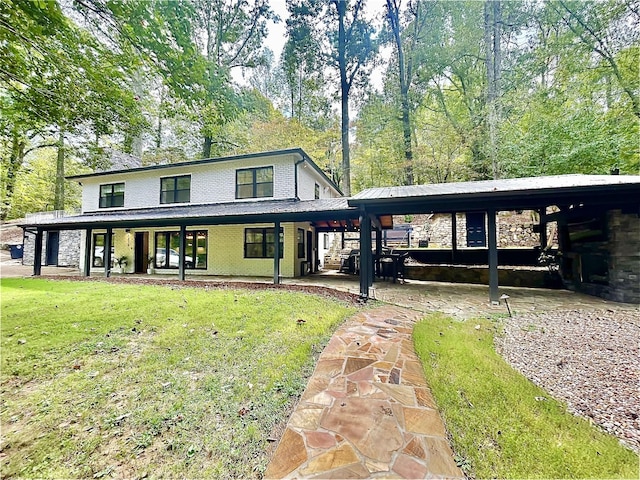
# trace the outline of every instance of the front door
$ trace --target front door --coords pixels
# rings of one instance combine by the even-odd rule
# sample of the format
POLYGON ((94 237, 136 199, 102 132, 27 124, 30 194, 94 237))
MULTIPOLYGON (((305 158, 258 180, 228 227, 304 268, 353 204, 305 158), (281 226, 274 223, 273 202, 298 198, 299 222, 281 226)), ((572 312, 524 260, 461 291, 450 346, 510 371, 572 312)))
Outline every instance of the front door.
POLYGON ((486 247, 485 212, 474 212, 472 213, 466 213, 467 246, 468 247, 486 247))
POLYGON ((144 273, 147 271, 148 263, 149 241, 149 232, 135 232, 135 249, 134 253, 135 261, 135 273, 144 273))
POLYGON ((47 236, 46 257, 46 265, 58 265, 59 243, 59 231, 50 231, 47 236))

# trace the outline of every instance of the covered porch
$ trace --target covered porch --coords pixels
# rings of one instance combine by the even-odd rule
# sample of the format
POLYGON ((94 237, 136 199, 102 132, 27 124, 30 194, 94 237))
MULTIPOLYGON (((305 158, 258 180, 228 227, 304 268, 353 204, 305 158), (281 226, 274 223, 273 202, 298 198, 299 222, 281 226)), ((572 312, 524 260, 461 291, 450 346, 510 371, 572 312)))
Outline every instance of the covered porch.
MULTIPOLYGON (((640 180, 640 176, 596 175, 562 175, 556 176, 393 187, 372 188, 359 193, 349 200, 349 204, 360 209, 361 247, 360 294, 366 298, 370 296, 375 277, 374 257, 380 253, 379 244, 372 250, 371 231, 376 225, 376 217, 383 215, 407 215, 425 213, 443 213, 452 215, 452 237, 456 236, 455 221, 457 211, 481 215, 483 231, 482 238, 488 278, 490 303, 498 305, 500 301, 498 243, 496 216, 500 211, 525 210, 537 211, 539 216, 540 249, 542 253, 547 245, 546 224, 556 222, 558 233, 559 274, 565 287, 624 302, 640 303, 640 180)), ((450 256, 453 261, 458 255, 454 239, 450 256)))

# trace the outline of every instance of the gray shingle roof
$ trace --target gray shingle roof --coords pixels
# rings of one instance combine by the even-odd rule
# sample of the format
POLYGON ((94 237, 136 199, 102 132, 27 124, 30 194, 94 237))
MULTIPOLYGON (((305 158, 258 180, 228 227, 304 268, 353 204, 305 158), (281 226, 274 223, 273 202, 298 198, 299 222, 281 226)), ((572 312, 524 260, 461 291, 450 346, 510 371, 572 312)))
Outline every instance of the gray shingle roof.
POLYGON ((141 209, 92 212, 74 216, 37 220, 24 225, 32 227, 84 228, 88 226, 113 225, 161 225, 229 223, 242 221, 255 222, 262 221, 269 222, 277 220, 288 221, 310 219, 320 216, 331 218, 357 218, 358 209, 348 206, 346 198, 301 201, 293 199, 244 202, 233 202, 214 204, 168 206, 141 209))

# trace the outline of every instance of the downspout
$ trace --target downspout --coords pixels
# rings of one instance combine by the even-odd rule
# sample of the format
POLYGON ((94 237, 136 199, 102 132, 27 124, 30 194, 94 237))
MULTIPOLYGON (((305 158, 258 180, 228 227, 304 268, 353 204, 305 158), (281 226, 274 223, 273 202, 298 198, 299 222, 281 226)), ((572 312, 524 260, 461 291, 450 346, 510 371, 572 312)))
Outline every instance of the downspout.
POLYGON ((300 200, 298 193, 298 166, 306 161, 306 157, 302 157, 302 159, 294 163, 294 180, 295 198, 296 200, 300 200))

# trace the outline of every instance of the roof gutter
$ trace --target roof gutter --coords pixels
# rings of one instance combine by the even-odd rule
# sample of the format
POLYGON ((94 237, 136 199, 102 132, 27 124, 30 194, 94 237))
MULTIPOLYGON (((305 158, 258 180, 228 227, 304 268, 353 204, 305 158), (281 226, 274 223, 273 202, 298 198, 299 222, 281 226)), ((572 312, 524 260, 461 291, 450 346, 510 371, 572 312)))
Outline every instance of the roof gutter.
POLYGON ((300 200, 299 196, 298 187, 298 166, 303 163, 306 162, 306 158, 303 154, 302 158, 294 163, 294 197, 296 200, 300 200))

